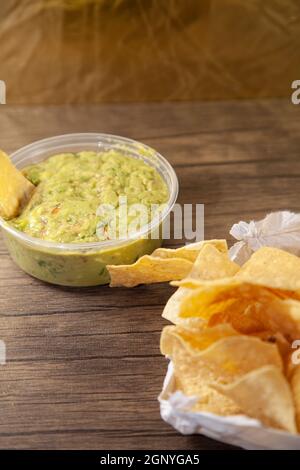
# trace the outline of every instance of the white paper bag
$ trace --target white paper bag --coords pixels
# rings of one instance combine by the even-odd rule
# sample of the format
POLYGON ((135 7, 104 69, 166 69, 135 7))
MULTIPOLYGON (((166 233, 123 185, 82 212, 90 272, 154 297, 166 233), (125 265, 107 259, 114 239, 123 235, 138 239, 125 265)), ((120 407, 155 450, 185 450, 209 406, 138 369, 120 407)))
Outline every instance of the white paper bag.
MULTIPOLYGON (((220 441, 247 449, 255 450, 273 449, 300 450, 300 435, 293 435, 287 432, 265 427, 259 421, 242 415, 225 417, 206 412, 195 412, 190 410, 196 399, 186 396, 181 392, 176 390, 172 363, 170 361, 162 392, 159 397, 161 418, 183 434, 201 434, 220 441)), ((300 256, 300 215, 287 211, 282 211, 269 214, 263 220, 247 223, 242 221, 232 227, 229 233, 239 241, 229 251, 230 258, 241 265, 248 260, 253 252, 263 246, 268 246, 280 248, 300 256)))
POLYGON ((229 251, 230 258, 239 264, 242 264, 247 261, 253 252, 264 246, 268 246, 280 248, 296 255, 300 255, 300 214, 296 214, 288 211, 282 211, 269 214, 263 219, 259 221, 252 221, 249 223, 242 221, 232 226, 230 233, 235 239, 239 240, 229 251))

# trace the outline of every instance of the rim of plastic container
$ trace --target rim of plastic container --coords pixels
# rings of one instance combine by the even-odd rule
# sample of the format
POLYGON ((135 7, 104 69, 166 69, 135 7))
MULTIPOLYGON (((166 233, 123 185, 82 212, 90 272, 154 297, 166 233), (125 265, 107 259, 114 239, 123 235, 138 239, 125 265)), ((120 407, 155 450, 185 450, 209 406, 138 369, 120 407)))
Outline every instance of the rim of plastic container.
POLYGON ((12 226, 0 216, 0 227, 11 235, 19 240, 37 248, 47 248, 55 250, 70 251, 83 251, 98 250, 117 247, 134 241, 140 239, 154 231, 166 219, 173 207, 177 199, 179 186, 177 176, 172 166, 162 155, 152 148, 138 141, 116 135, 101 133, 71 133, 56 136, 36 141, 17 150, 10 156, 13 163, 21 163, 23 159, 40 152, 47 151, 51 152, 49 155, 57 150, 58 152, 67 151, 68 148, 76 146, 81 147, 85 144, 89 145, 97 143, 100 149, 105 143, 113 149, 113 145, 117 146, 124 145, 123 151, 129 144, 128 151, 136 146, 136 152, 148 165, 153 157, 170 177, 170 185, 163 173, 157 168, 168 187, 169 191, 169 198, 162 212, 139 231, 127 238, 95 242, 79 243, 59 243, 45 240, 28 235, 18 230, 12 226))

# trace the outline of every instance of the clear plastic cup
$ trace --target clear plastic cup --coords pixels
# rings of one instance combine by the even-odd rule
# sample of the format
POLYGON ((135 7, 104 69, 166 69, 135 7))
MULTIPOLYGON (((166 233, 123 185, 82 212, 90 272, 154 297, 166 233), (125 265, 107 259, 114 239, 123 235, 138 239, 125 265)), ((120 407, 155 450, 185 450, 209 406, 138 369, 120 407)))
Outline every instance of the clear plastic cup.
POLYGON ((161 237, 157 239, 151 238, 150 234, 157 231, 172 209, 176 201, 178 192, 178 181, 174 170, 167 160, 150 147, 136 141, 117 136, 94 133, 79 133, 58 136, 38 141, 22 148, 11 155, 11 159, 17 168, 21 169, 30 164, 39 162, 54 154, 69 152, 77 152, 86 150, 99 151, 117 150, 132 158, 139 158, 155 168, 161 175, 166 183, 169 190, 169 199, 162 213, 139 231, 125 240, 112 240, 89 243, 57 243, 43 240, 29 236, 13 227, 0 217, 0 223, 5 241, 11 256, 18 266, 29 274, 39 279, 50 283, 67 286, 91 286, 104 284, 109 282, 109 275, 106 268, 106 264, 130 264, 144 254, 150 253, 162 243, 161 237))

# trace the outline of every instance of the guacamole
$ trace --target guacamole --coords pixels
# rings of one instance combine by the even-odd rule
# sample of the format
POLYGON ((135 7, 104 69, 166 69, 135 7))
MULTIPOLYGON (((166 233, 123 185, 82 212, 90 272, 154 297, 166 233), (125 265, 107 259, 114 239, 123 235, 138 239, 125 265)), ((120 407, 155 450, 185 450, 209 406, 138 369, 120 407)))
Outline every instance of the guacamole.
POLYGON ((66 153, 52 156, 47 159, 24 168, 23 173, 36 187, 34 194, 29 203, 20 216, 6 223, 22 233, 30 235, 33 239, 16 236, 4 227, 3 236, 13 259, 19 267, 29 274, 41 280, 58 285, 79 287, 106 284, 110 280, 106 265, 111 264, 131 264, 144 254, 149 254, 161 245, 161 231, 154 236, 135 237, 130 240, 118 241, 118 235, 124 224, 124 215, 122 198, 126 198, 127 216, 126 223, 135 222, 134 210, 131 214, 130 209, 142 203, 151 221, 153 217, 152 204, 160 210, 169 197, 169 189, 157 170, 142 160, 113 149, 101 152, 85 151, 77 153, 66 153), (110 212, 116 213, 116 237, 112 238, 110 212), (113 240, 112 244, 99 246, 97 242, 113 240), (109 207, 108 211, 98 209, 104 205, 109 207), (47 243, 47 242, 68 243, 64 245, 47 243), (87 246, 90 241, 96 243, 87 246))
MULTIPOLYGON (((83 151, 78 153, 67 153, 55 155, 40 163, 29 166, 23 169, 24 176, 37 187, 33 197, 21 215, 9 222, 17 229, 31 236, 44 240, 61 243, 81 243, 105 241, 112 239, 118 239, 124 223, 124 212, 118 211, 120 203, 120 197, 126 198, 127 209, 126 224, 134 223, 138 216, 134 210, 130 212, 130 208, 137 204, 142 204, 146 209, 149 223, 153 215, 153 206, 158 210, 168 200, 169 194, 167 186, 158 171, 140 159, 129 157, 115 150, 110 150, 106 152, 83 151), (102 210, 105 207, 117 209, 112 230, 111 209, 102 210)), ((141 223, 138 219, 136 223, 137 229, 141 228, 141 223)))

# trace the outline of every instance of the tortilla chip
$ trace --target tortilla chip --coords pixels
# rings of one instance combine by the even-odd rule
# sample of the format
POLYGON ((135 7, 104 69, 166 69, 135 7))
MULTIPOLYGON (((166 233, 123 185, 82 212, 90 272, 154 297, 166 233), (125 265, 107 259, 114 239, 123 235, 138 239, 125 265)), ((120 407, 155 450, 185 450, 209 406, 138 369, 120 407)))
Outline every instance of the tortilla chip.
POLYGON ((295 414, 295 410, 291 391, 288 383, 280 369, 272 365, 266 365, 254 370, 239 378, 234 382, 230 384, 226 384, 216 383, 211 385, 215 390, 234 401, 241 409, 243 413, 262 422, 264 425, 288 431, 292 433, 296 433, 295 414))
POLYGON ((261 319, 266 328, 274 333, 278 332, 291 339, 296 339, 300 338, 300 301, 289 299, 281 300, 283 299, 274 298, 265 304, 256 303, 256 317, 261 319))
POLYGON ((164 248, 158 248, 152 253, 152 257, 153 256, 166 259, 169 258, 182 258, 194 262, 202 249, 208 246, 215 248, 215 250, 222 253, 228 253, 228 248, 226 240, 205 240, 199 242, 188 244, 182 247, 176 249, 164 248))
POLYGON ((263 287, 244 282, 240 282, 237 280, 225 278, 220 280, 203 282, 200 288, 191 290, 188 296, 184 297, 180 303, 179 314, 182 318, 191 317, 197 317, 202 318, 208 321, 214 314, 227 313, 230 308, 238 309, 236 311, 243 312, 246 304, 257 302, 270 302, 277 297, 271 292, 263 287))
POLYGON ((201 362, 199 362, 197 355, 190 353, 188 348, 180 338, 172 334, 167 339, 167 333, 163 331, 161 345, 163 354, 166 353, 171 356, 174 366, 174 370, 176 385, 177 389, 182 391, 186 396, 195 397, 195 404, 193 407, 194 410, 204 411, 214 413, 221 415, 230 415, 239 413, 240 409, 236 406, 234 402, 210 387, 209 383, 217 379, 210 369, 201 362))
POLYGON ((110 286, 113 287, 119 286, 132 287, 142 284, 148 284, 169 281, 175 279, 180 279, 186 276, 190 271, 192 267, 192 262, 181 258, 170 258, 164 259, 149 255, 145 255, 138 259, 134 264, 128 265, 111 265, 107 266, 111 279, 110 286))
POLYGON ((296 413, 296 421, 299 434, 300 432, 300 365, 298 365, 294 367, 292 374, 290 384, 291 382, 291 386, 294 402, 296 413))
MULTIPOLYGON (((212 245, 207 242, 203 247, 196 259, 189 276, 190 279, 196 279, 209 280, 218 279, 231 276, 236 273, 239 268, 239 266, 230 261, 226 253, 223 253, 212 244, 212 245)), ((175 293, 170 297, 164 309, 162 316, 175 324, 188 324, 192 329, 199 324, 199 319, 194 319, 186 320, 179 317, 180 304, 183 298, 189 295, 190 290, 180 286, 175 293)))
POLYGON ((236 278, 248 282, 252 282, 273 289, 277 289, 294 292, 300 291, 300 259, 299 257, 282 250, 276 248, 264 247, 256 251, 246 263, 241 267, 240 271, 236 274, 236 278))
POLYGON ((252 335, 257 337, 266 342, 272 343, 277 345, 278 349, 278 350, 283 361, 284 367, 284 371, 285 373, 285 369, 288 358, 290 354, 290 343, 281 333, 277 332, 275 333, 270 330, 263 330, 257 332, 251 333, 252 335))
POLYGON ((229 305, 229 307, 225 308, 223 312, 212 315, 208 322, 208 326, 214 326, 219 324, 228 323, 235 329, 239 332, 243 334, 255 334, 257 335, 266 331, 267 327, 267 323, 262 316, 258 314, 257 307, 257 303, 251 303, 247 300, 241 300, 237 299, 229 305))
POLYGON ((183 299, 189 295, 192 290, 181 287, 180 286, 175 292, 168 300, 163 310, 162 317, 168 320, 175 325, 179 324, 186 327, 190 329, 198 329, 205 324, 204 320, 200 318, 183 318, 179 317, 180 306, 183 299))
MULTIPOLYGON (((288 298, 300 299, 300 258, 285 251, 276 248, 264 247, 255 252, 251 257, 233 276, 237 280, 250 283, 268 288, 283 299, 288 298)), ((191 279, 190 275, 189 278, 185 279, 180 282, 176 282, 173 284, 191 288, 196 288, 202 286, 201 277, 191 279)), ((230 274, 226 277, 230 278, 230 274)))
POLYGON ((181 279, 187 276, 193 267, 193 263, 202 249, 209 245, 213 246, 224 252, 227 251, 227 242, 224 240, 212 240, 193 243, 177 249, 158 248, 150 255, 143 256, 133 264, 129 265, 109 265, 107 268, 111 276, 111 287, 121 286, 132 287, 141 284, 147 284, 159 282, 164 282, 181 279))
POLYGON ((184 348, 187 354, 193 354, 201 361, 210 365, 211 368, 216 370, 217 374, 225 380, 227 376, 239 376, 264 365, 273 365, 281 369, 283 368, 283 363, 276 344, 268 343, 263 341, 258 338, 244 335, 241 335, 228 325, 222 325, 212 328, 208 328, 196 333, 192 333, 178 326, 168 326, 164 328, 161 338, 161 349, 162 353, 172 358, 177 349, 184 348))
POLYGON ((187 292, 178 301, 176 313, 176 318, 191 318, 196 317, 208 322, 209 326, 213 326, 219 323, 228 322, 239 332, 250 334, 268 329, 274 333, 280 332, 287 337, 295 339, 300 338, 300 301, 278 295, 278 290, 273 290, 262 286, 244 282, 231 278, 208 282, 189 278, 180 281, 172 282, 172 285, 183 285, 187 292))
POLYGON ((281 370, 283 369, 283 363, 278 349, 276 344, 268 343, 261 340, 255 337, 243 335, 233 336, 218 341, 204 351, 201 358, 212 366, 219 375, 220 381, 228 382, 228 376, 240 376, 250 371, 266 365, 273 365, 281 370))
POLYGON ((229 259, 228 254, 220 251, 212 245, 208 244, 203 247, 195 261, 191 272, 189 276, 194 279, 205 280, 214 280, 233 276, 239 271, 240 267, 229 259))
POLYGON ((6 154, 0 150, 0 216, 8 220, 18 216, 22 209, 29 200, 35 188, 33 184, 25 178, 21 172, 15 168, 6 154))
POLYGON ((178 341, 192 353, 192 354, 207 348, 217 341, 226 337, 239 335, 239 333, 232 328, 228 323, 223 325, 219 325, 215 327, 202 329, 193 332, 189 329, 183 328, 185 327, 171 325, 164 328, 161 335, 161 350, 164 355, 171 356, 173 351, 174 341, 178 341))
POLYGON ((211 387, 211 383, 230 383, 247 372, 263 365, 273 365, 282 369, 282 362, 276 345, 266 343, 256 338, 238 335, 234 330, 224 324, 222 327, 212 328, 203 331, 196 335, 191 334, 178 327, 166 327, 163 331, 161 339, 161 352, 167 355, 173 360, 176 383, 179 389, 188 396, 195 396, 197 400, 194 410, 208 411, 222 415, 227 415, 241 413, 240 406, 235 406, 232 399, 225 400, 211 387), (228 336, 219 339, 224 333, 228 336))

